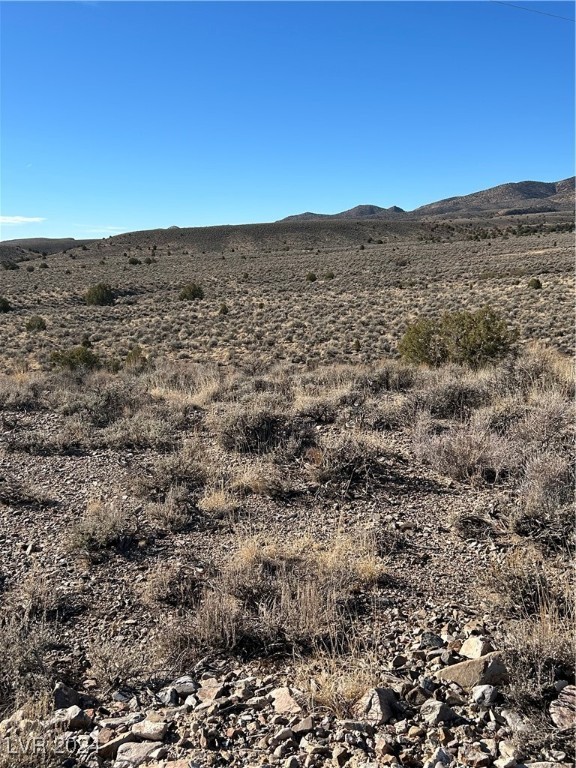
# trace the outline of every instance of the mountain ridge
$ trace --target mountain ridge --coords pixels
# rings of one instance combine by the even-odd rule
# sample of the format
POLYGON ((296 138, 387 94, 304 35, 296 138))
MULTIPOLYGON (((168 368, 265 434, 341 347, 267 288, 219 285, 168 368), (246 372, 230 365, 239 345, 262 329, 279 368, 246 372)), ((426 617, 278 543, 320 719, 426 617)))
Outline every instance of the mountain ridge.
POLYGON ((525 181, 519 182, 510 182, 466 195, 450 197, 421 206, 411 211, 407 211, 397 206, 385 208, 370 204, 363 204, 335 214, 326 214, 307 212, 286 217, 279 221, 302 221, 316 219, 388 219, 417 218, 424 216, 441 216, 449 214, 456 214, 472 216, 489 214, 496 215, 517 215, 521 213, 566 211, 574 207, 575 176, 556 182, 525 181))

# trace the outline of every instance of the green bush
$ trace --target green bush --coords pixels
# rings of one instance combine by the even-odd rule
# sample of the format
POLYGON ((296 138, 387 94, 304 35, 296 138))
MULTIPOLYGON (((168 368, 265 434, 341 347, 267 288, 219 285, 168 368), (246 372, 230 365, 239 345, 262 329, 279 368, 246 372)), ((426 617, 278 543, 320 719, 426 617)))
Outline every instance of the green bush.
POLYGON ((125 368, 134 372, 142 371, 147 366, 148 360, 139 345, 135 345, 127 354, 124 363, 125 368))
POLYGON ((34 315, 29 318, 26 324, 26 330, 30 332, 42 331, 46 329, 46 323, 42 317, 38 315, 34 315))
POLYGON ((134 257, 130 257, 127 262, 131 265, 139 265, 142 263, 138 258, 134 257))
POLYGON ((317 277, 315 273, 313 272, 308 272, 306 276, 306 281, 311 282, 313 282, 317 280, 317 277))
POLYGON ((504 357, 510 353, 516 339, 516 333, 508 328, 505 319, 490 307, 485 307, 475 312, 448 312, 438 319, 420 319, 409 326, 399 344, 399 352, 405 360, 415 363, 436 366, 449 362, 466 365, 477 368, 504 357))
POLYGON ((100 361, 97 355, 86 347, 81 345, 68 350, 63 350, 52 353, 51 360, 53 364, 65 369, 73 371, 82 370, 90 370, 100 366, 100 361))
POLYGON ((542 289, 542 285, 541 281, 537 278, 531 278, 527 286, 531 289, 535 289, 537 290, 542 289))
POLYGON ((0 313, 5 313, 11 311, 12 308, 8 300, 4 297, 0 296, 0 313))
POLYGON ((100 306, 111 305, 114 303, 114 295, 110 286, 103 283, 98 283, 87 290, 84 298, 87 305, 96 305, 100 306))
POLYGON ((182 288, 179 294, 179 300, 199 300, 204 298, 204 292, 201 286, 200 286, 195 283, 189 283, 182 288))

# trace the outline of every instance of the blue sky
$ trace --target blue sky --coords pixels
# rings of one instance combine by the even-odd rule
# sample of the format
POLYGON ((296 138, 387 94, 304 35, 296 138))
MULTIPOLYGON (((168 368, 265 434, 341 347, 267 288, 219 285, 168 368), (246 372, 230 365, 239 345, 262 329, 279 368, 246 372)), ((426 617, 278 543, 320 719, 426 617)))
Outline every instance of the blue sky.
MULTIPOLYGON (((574 23, 494 2, 173 2, 44 2, 1 2, 1 238, 44 236, 98 237, 136 229, 272 221, 301 211, 334 212, 365 203, 409 209, 449 196, 465 194, 509 181, 562 179, 574 174, 574 23)), ((574 4, 566 2, 518 2, 527 8, 574 18, 574 4)))

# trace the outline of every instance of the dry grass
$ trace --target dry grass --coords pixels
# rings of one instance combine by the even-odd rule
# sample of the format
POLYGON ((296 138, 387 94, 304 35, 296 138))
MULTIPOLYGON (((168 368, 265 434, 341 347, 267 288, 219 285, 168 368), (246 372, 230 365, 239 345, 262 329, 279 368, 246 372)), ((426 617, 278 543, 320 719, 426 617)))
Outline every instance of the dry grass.
POLYGON ((351 622, 356 596, 370 590, 384 575, 383 563, 376 554, 375 544, 365 533, 352 536, 338 536, 324 543, 308 538, 291 543, 252 538, 241 542, 219 573, 207 581, 198 603, 192 612, 181 617, 163 639, 161 653, 173 664, 182 665, 208 649, 244 654, 269 652, 274 649, 284 652, 308 649, 313 646, 331 648, 345 644, 344 629, 351 622))
POLYGON ((124 552, 134 545, 138 530, 138 525, 136 517, 114 502, 106 502, 99 499, 93 499, 87 502, 85 514, 76 524, 70 533, 69 546, 71 550, 79 550, 96 559, 101 558, 106 551, 113 550, 117 552, 124 552))
POLYGON ((167 562, 169 563, 160 563, 152 568, 142 588, 139 592, 144 603, 152 607, 156 607, 160 604, 172 606, 178 609, 191 608, 197 605, 202 589, 202 578, 198 571, 177 563, 167 562))
POLYGON ((164 530, 173 531, 180 531, 185 529, 191 521, 193 514, 193 505, 188 488, 183 483, 170 486, 163 499, 163 500, 152 503, 147 506, 147 515, 153 526, 164 530))
POLYGON ((158 358, 196 362, 206 370, 191 385, 158 383, 158 391, 191 406, 205 407, 219 390, 219 372, 205 367, 207 362, 227 364, 253 355, 267 361, 302 363, 373 362, 394 351, 407 322, 419 315, 434 316, 445 310, 475 310, 488 303, 498 308, 520 329, 522 341, 551 340, 565 353, 573 350, 574 330, 569 311, 573 273, 572 234, 546 231, 518 238, 504 226, 491 240, 469 241, 469 225, 458 223, 442 235, 442 242, 431 242, 426 226, 406 227, 367 221, 353 232, 333 225, 327 238, 321 227, 287 227, 283 236, 262 233, 262 241, 229 232, 196 234, 162 232, 114 238, 61 254, 49 255, 40 286, 24 269, 3 272, 3 292, 15 309, 3 316, 3 364, 12 371, 25 359, 31 367, 47 365, 52 351, 80 343, 86 333, 97 356, 121 366, 137 345, 152 366, 158 358), (112 283, 120 295, 111 307, 87 307, 80 300, 89 284, 112 283), (205 299, 192 303, 178 301, 178 287, 189 280, 191 259, 196 279, 205 289, 205 299), (40 312, 48 329, 32 336, 26 330, 27 320, 40 312), (157 244, 152 263, 130 266, 123 254, 140 258, 157 244), (307 283, 304 275, 313 271, 319 276, 333 271, 335 278, 307 283), (526 287, 530 277, 540 277, 543 289, 535 292, 526 287), (230 312, 218 314, 223 302, 230 312))
POLYGON ((198 508, 203 512, 208 515, 216 517, 223 517, 231 515, 239 508, 239 502, 237 498, 227 490, 223 488, 219 488, 213 489, 207 488, 204 494, 198 502, 198 508))
POLYGON ((260 496, 277 497, 282 495, 285 490, 285 483, 283 475, 279 468, 273 462, 260 458, 233 472, 230 485, 232 491, 243 496, 252 494, 260 496))
POLYGON ((331 653, 320 650, 310 659, 302 659, 297 663, 295 672, 296 684, 306 694, 310 711, 327 711, 340 719, 353 718, 353 707, 366 691, 378 684, 380 676, 380 660, 375 652, 357 639, 348 644, 346 651, 342 653, 331 653))

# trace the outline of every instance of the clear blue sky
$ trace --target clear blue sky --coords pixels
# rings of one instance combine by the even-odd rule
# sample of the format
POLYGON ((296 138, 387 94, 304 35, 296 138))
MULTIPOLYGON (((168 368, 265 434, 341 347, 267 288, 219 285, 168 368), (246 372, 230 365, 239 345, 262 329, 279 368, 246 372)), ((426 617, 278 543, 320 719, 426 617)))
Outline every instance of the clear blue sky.
MULTIPOLYGON (((2 2, 1 189, 2 239, 38 236, 98 237, 135 229, 270 221, 301 211, 335 212, 363 203, 411 208, 445 197, 468 193, 509 181, 562 179, 574 174, 574 23, 492 2, 209 2, 89 2, 2 2), (7 222, 15 216, 43 221, 7 222)), ((514 2, 520 6, 574 18, 573 2, 514 2)))

